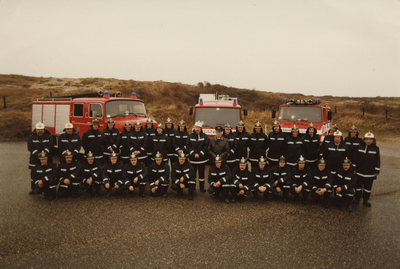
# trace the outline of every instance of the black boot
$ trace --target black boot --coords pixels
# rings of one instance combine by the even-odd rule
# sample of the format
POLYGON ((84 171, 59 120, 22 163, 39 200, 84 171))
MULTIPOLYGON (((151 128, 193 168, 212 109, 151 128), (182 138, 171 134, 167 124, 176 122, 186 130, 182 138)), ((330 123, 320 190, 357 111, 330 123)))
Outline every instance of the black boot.
POLYGON ((193 200, 194 196, 193 197, 193 192, 189 192, 188 200, 193 200))
POLYGON ((353 197, 345 197, 345 200, 344 207, 347 212, 353 212, 352 205, 352 203, 353 197))
POLYGON ((145 191, 145 187, 140 186, 139 189, 139 193, 142 198, 145 198, 146 196, 145 191))
POLYGON ((200 191, 202 192, 206 192, 205 187, 204 189, 205 182, 203 181, 199 181, 200 187, 200 191))
POLYGON ((307 204, 307 200, 309 193, 310 192, 303 192, 302 194, 301 203, 305 205, 307 204))
POLYGON ((360 202, 360 198, 355 198, 353 202, 355 204, 359 204, 360 202))
POLYGON ((367 202, 369 201, 365 199, 363 201, 363 205, 367 207, 371 207, 371 203, 367 202))

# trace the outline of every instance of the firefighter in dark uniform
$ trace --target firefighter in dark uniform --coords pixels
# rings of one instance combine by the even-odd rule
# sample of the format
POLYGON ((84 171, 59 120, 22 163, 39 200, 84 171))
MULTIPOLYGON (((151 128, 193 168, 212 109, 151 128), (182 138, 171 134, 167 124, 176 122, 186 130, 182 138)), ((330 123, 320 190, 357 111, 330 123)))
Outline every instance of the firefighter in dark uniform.
POLYGON ((47 162, 52 163, 53 142, 51 133, 47 128, 46 130, 43 123, 40 122, 36 124, 35 128, 32 133, 28 140, 27 146, 30 153, 29 167, 27 168, 31 169, 31 190, 28 194, 34 194, 35 186, 33 174, 33 170, 36 166, 41 164, 41 162, 38 155, 43 151, 47 153, 47 162))
POLYGON ((119 130, 115 128, 115 124, 113 120, 110 118, 107 122, 107 128, 104 129, 102 134, 103 136, 103 152, 106 164, 107 163, 109 162, 110 155, 115 152, 118 156, 119 152, 120 136, 120 134, 119 130))
POLYGON ((168 162, 163 161, 163 157, 161 153, 157 152, 154 157, 155 161, 150 165, 149 170, 149 178, 150 192, 151 196, 160 196, 167 197, 167 192, 169 184, 169 179, 170 169, 167 163, 168 162))
POLYGON ((253 176, 252 174, 248 169, 247 164, 247 160, 243 158, 239 161, 239 165, 234 168, 232 172, 232 181, 233 179, 232 193, 233 197, 238 197, 238 198, 241 202, 245 197, 249 196, 251 192, 254 188, 253 176))
POLYGON ((300 193, 302 194, 301 201, 302 204, 307 204, 307 199, 311 191, 312 175, 312 170, 308 167, 306 167, 306 159, 302 156, 300 156, 298 160, 298 165, 294 168, 292 169, 291 178, 291 186, 290 193, 294 195, 295 198, 299 198, 298 197, 300 193))
POLYGON ((179 123, 177 133, 175 137, 176 147, 177 145, 176 152, 179 157, 179 154, 184 153, 186 156, 188 153, 186 146, 188 140, 189 134, 187 130, 185 121, 181 120, 179 123))
POLYGON ((153 149, 152 159, 154 162, 155 158, 155 154, 160 153, 162 157, 163 155, 163 161, 167 163, 168 163, 167 149, 170 147, 170 142, 169 138, 165 135, 165 132, 163 128, 163 125, 161 123, 157 125, 156 134, 152 139, 153 149))
POLYGON ((198 121, 195 123, 193 132, 189 136, 186 146, 189 156, 189 161, 193 166, 196 174, 198 171, 199 179, 200 192, 205 192, 205 164, 209 161, 207 153, 208 151, 208 147, 209 141, 207 135, 203 133, 202 128, 202 123, 198 121))
POLYGON ((60 184, 58 190, 57 196, 61 199, 70 195, 74 198, 77 198, 79 193, 80 178, 79 175, 80 170, 77 161, 73 161, 73 153, 68 150, 63 154, 65 159, 65 163, 60 163, 58 167, 58 176, 60 184))
POLYGON ((64 153, 68 150, 73 153, 73 160, 76 161, 78 160, 78 155, 81 148, 82 143, 80 137, 76 132, 77 131, 73 128, 73 124, 69 123, 65 124, 65 128, 63 131, 64 133, 59 136, 58 141, 58 148, 59 152, 62 157, 60 157, 60 162, 65 163, 64 153))
POLYGON ((36 165, 32 170, 32 178, 35 185, 35 193, 38 194, 44 193, 45 199, 52 200, 56 199, 56 188, 58 183, 57 180, 57 168, 55 164, 48 162, 48 153, 43 150, 43 151, 38 154, 40 164, 36 165))
POLYGON ((86 154, 90 151, 94 154, 96 160, 103 164, 103 151, 102 146, 103 140, 101 131, 97 128, 99 128, 99 121, 97 120, 93 120, 91 125, 91 129, 90 129, 83 134, 82 139, 82 145, 84 149, 86 154))
POLYGON ((355 187, 357 179, 353 169, 351 167, 351 161, 346 157, 341 168, 337 172, 336 177, 338 186, 335 191, 335 198, 334 203, 336 207, 342 205, 347 212, 352 212, 353 210, 351 205, 355 192, 355 187))
POLYGON ((171 176, 172 182, 171 189, 178 192, 179 195, 182 195, 184 189, 187 188, 189 192, 188 200, 193 200, 193 194, 195 189, 196 183, 196 177, 195 172, 193 167, 186 159, 185 153, 181 152, 178 156, 178 161, 172 166, 171 171, 171 176))
POLYGON ((231 172, 233 169, 233 168, 237 167, 236 156, 237 146, 237 142, 235 137, 233 133, 232 134, 232 129, 228 122, 226 123, 224 127, 224 132, 223 136, 228 140, 229 151, 228 156, 226 159, 226 163, 230 168, 231 172))
POLYGON ((146 167, 144 163, 138 161, 138 156, 134 153, 130 155, 130 163, 126 164, 123 169, 122 180, 124 183, 126 188, 131 195, 135 189, 135 188, 139 188, 139 195, 144 198, 146 196, 145 191, 146 185, 148 178, 148 173, 146 167))
POLYGON ((314 198, 319 202, 322 195, 323 199, 323 206, 326 208, 330 207, 329 206, 329 202, 331 194, 332 196, 332 191, 333 181, 331 172, 326 168, 326 164, 325 159, 321 158, 318 163, 318 164, 317 168, 312 171, 312 190, 311 197, 314 198))
POLYGON ((228 204, 231 200, 229 198, 229 190, 232 186, 233 182, 231 176, 231 172, 228 166, 227 166, 222 163, 222 159, 218 154, 214 160, 214 165, 210 166, 208 179, 209 185, 208 193, 215 195, 219 199, 221 192, 225 200, 228 204))
POLYGON ((208 146, 208 153, 212 162, 214 162, 215 159, 218 154, 221 157, 224 162, 228 156, 229 152, 229 146, 228 139, 223 136, 224 129, 220 126, 216 126, 218 127, 215 127, 216 132, 216 136, 210 138, 208 146))
POLYGON ((335 176, 337 172, 342 166, 343 162, 345 158, 348 158, 348 151, 347 147, 343 142, 342 134, 339 130, 334 133, 334 141, 326 146, 324 152, 324 159, 326 160, 327 164, 327 168, 331 171, 333 178, 333 188, 337 187, 336 181, 336 177, 335 176))
POLYGON ((297 165, 297 161, 300 156, 303 155, 303 145, 304 147, 303 139, 300 135, 299 132, 299 128, 295 125, 294 124, 291 131, 291 135, 289 134, 286 139, 286 156, 285 154, 286 162, 287 166, 288 166, 292 169, 296 167, 297 165))
POLYGON ((276 199, 279 197, 279 193, 282 193, 282 200, 287 203, 287 197, 289 193, 291 185, 291 168, 286 165, 286 161, 284 155, 279 158, 278 166, 272 167, 271 171, 273 178, 274 183, 273 184, 272 196, 276 199))
POLYGON ((319 136, 316 132, 316 131, 315 127, 313 123, 310 123, 303 138, 304 147, 303 148, 303 153, 306 160, 306 165, 312 169, 310 170, 314 170, 317 166, 319 157, 319 149, 320 145, 319 140, 319 136))
POLYGON ((357 150, 357 149, 363 142, 363 141, 359 136, 358 128, 353 125, 350 129, 347 137, 344 139, 344 143, 347 147, 349 152, 349 157, 353 162, 353 169, 354 167, 354 162, 356 158, 357 150))
POLYGON ((101 165, 99 161, 95 160, 95 157, 93 153, 89 151, 85 156, 86 162, 80 166, 80 171, 79 176, 81 180, 80 190, 88 192, 89 194, 93 194, 93 188, 94 190, 94 196, 98 198, 102 182, 102 174, 101 165))
POLYGON ((272 187, 274 183, 273 175, 272 175, 271 171, 268 167, 268 163, 266 159, 265 159, 262 155, 258 161, 258 167, 254 168, 252 172, 253 175, 254 185, 255 190, 260 193, 263 193, 264 200, 269 200, 271 195, 272 195, 272 187))
POLYGON ((284 156, 286 152, 286 135, 283 133, 279 122, 275 121, 274 121, 272 129, 272 131, 269 135, 268 144, 268 153, 267 158, 269 163, 269 167, 271 168, 278 165, 279 160, 280 156, 284 156))
POLYGON ((146 151, 147 153, 147 158, 145 161, 146 168, 147 167, 149 167, 152 161, 153 147, 153 138, 156 134, 156 129, 153 128, 153 120, 149 118, 148 120, 147 118, 145 129, 144 129, 146 133, 148 142, 147 145, 146 151))
POLYGON ((118 155, 114 152, 112 152, 110 156, 110 162, 105 164, 102 173, 103 183, 105 187, 107 193, 105 198, 109 198, 112 194, 112 189, 114 186, 115 192, 116 196, 117 195, 125 190, 125 185, 123 181, 122 182, 123 164, 119 162, 118 161, 118 155))
POLYGON ((175 139, 177 134, 177 130, 175 128, 174 130, 174 125, 171 119, 169 117, 166 121, 165 126, 165 130, 164 128, 165 134, 169 139, 169 143, 167 149, 167 155, 170 162, 171 166, 177 161, 177 156, 176 151, 177 147, 175 139))
POLYGON ((260 122, 256 122, 254 129, 253 127, 253 132, 250 136, 250 143, 249 147, 250 151, 249 154, 249 158, 251 165, 252 169, 258 166, 258 160, 261 156, 266 157, 266 151, 268 147, 268 139, 267 135, 263 133, 262 127, 260 122))
POLYGON ((372 186, 374 181, 380 173, 380 152, 379 148, 376 144, 376 141, 373 133, 369 132, 364 135, 364 141, 357 149, 355 168, 357 176, 356 189, 356 193, 354 203, 358 204, 362 195, 363 199, 363 205, 369 207, 372 205, 369 201, 371 193, 372 186))
POLYGON ((130 147, 130 152, 135 154, 140 162, 145 162, 147 158, 146 148, 147 148, 148 139, 146 134, 142 127, 141 122, 137 121, 134 126, 134 128, 129 137, 131 148, 130 147))
POLYGON ((132 130, 132 126, 130 122, 128 121, 127 121, 124 126, 124 131, 120 133, 120 157, 123 162, 123 164, 128 164, 131 153, 131 143, 130 138, 132 130))
POLYGON ((237 163, 243 158, 247 159, 248 157, 248 151, 250 140, 250 135, 246 132, 245 125, 243 121, 239 121, 236 127, 235 138, 236 138, 237 146, 235 157, 236 157, 236 161, 237 163))
POLYGON ((335 142, 334 141, 334 136, 333 136, 335 132, 339 130, 338 126, 336 124, 332 126, 331 127, 329 131, 328 135, 325 136, 323 141, 320 146, 320 158, 322 158, 324 153, 325 147, 331 143, 335 142))

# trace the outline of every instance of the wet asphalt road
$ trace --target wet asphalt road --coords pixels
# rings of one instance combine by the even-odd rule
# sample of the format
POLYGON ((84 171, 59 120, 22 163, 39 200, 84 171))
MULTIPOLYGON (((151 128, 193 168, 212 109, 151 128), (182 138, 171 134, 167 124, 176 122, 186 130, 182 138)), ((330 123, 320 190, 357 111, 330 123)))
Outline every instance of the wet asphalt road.
POLYGON ((337 208, 324 209, 310 199, 308 205, 302 205, 292 200, 287 203, 276 201, 257 201, 251 198, 242 203, 226 204, 205 193, 197 191, 193 202, 178 196, 170 190, 168 198, 130 197, 93 198, 84 194, 76 199, 70 198, 48 202, 40 195, 28 195, 30 187, 26 143, 0 143, 0 268, 240 268, 400 268, 400 185, 398 179, 400 172, 400 146, 381 143, 381 174, 373 187, 371 199, 372 207, 355 206, 353 214, 337 208))

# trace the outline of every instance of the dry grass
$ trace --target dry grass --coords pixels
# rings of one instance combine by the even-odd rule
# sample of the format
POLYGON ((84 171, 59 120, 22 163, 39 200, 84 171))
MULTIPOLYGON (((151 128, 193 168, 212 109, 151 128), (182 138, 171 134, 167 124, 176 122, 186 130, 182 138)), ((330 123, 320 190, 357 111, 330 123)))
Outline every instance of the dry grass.
MULTIPOLYGON (((253 129, 254 123, 258 121, 268 125, 268 132, 273 121, 271 117, 272 109, 277 109, 285 97, 289 99, 315 99, 315 97, 298 94, 288 94, 256 91, 256 90, 232 88, 217 84, 213 85, 208 82, 200 82, 196 85, 187 85, 179 83, 170 83, 162 81, 146 82, 141 81, 95 78, 84 78, 80 79, 29 77, 14 75, 0 75, 0 97, 7 96, 7 109, 2 108, 4 104, 0 104, 0 111, 2 118, 0 122, 0 140, 11 140, 26 139, 30 132, 31 100, 45 96, 58 96, 88 92, 92 92, 100 90, 114 92, 120 91, 123 97, 128 97, 135 91, 139 99, 145 100, 147 111, 159 122, 164 123, 169 116, 176 124, 182 119, 186 121, 190 130, 194 121, 188 113, 190 107, 196 104, 200 93, 217 93, 239 98, 239 104, 244 108, 248 108, 248 115, 245 119, 246 128, 250 133, 253 129)), ((333 111, 337 108, 337 113, 334 113, 333 122, 337 124, 346 135, 347 131, 353 124, 357 126, 362 134, 368 131, 373 131, 379 138, 398 136, 400 129, 400 98, 377 97, 373 98, 356 98, 323 96, 319 97, 324 104, 329 103, 333 111), (365 116, 362 115, 362 108, 365 108, 365 116), (389 117, 384 117, 387 109, 389 117)))

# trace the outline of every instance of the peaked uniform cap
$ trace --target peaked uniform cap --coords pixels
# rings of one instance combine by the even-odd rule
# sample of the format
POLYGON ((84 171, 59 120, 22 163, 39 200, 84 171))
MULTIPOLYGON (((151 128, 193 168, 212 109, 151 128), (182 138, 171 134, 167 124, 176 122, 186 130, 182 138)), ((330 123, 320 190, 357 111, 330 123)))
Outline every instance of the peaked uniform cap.
POLYGON ((216 126, 215 129, 217 131, 222 131, 225 129, 221 126, 216 126))

